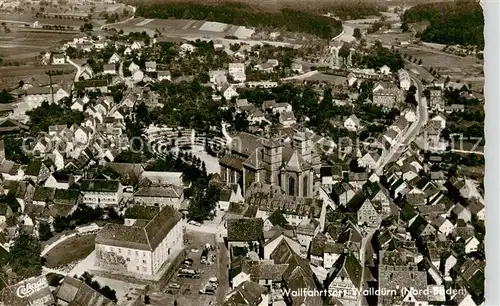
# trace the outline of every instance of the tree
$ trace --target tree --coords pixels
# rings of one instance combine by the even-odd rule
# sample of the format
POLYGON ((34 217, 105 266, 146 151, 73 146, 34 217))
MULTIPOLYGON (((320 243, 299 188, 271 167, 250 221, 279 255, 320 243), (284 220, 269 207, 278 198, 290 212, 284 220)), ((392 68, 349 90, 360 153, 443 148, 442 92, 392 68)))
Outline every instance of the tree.
POLYGON ((4 88, 0 93, 0 103, 9 103, 14 100, 14 97, 8 93, 4 88))
POLYGON ((42 241, 46 241, 53 237, 53 234, 49 224, 47 222, 43 221, 42 220, 39 224, 38 232, 39 234, 39 239, 42 241))
POLYGON ((359 28, 354 28, 353 34, 353 38, 354 36, 357 40, 361 39, 362 36, 361 31, 359 28))
POLYGON ((144 298, 144 304, 148 305, 149 303, 150 305, 150 299, 149 295, 145 295, 144 298))
POLYGON ((54 218, 53 226, 56 233, 59 233, 69 228, 70 223, 68 218, 59 215, 54 218))
POLYGON ((38 239, 23 231, 15 240, 9 254, 10 264, 14 272, 20 277, 27 278, 40 275, 42 271, 42 265, 40 257, 41 253, 41 246, 38 239))

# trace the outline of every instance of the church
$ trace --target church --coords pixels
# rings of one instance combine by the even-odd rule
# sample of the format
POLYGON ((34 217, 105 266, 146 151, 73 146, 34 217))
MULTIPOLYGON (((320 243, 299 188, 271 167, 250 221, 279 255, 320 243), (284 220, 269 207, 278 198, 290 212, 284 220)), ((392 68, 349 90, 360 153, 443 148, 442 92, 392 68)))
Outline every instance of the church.
POLYGON ((269 137, 262 137, 243 132, 234 135, 228 145, 228 150, 226 154, 219 162, 221 169, 221 179, 228 184, 240 184, 244 195, 246 189, 255 182, 279 186, 288 195, 298 197, 310 198, 314 197, 314 181, 315 173, 321 168, 320 155, 313 151, 314 145, 305 132, 295 130, 288 135, 277 135, 269 137))

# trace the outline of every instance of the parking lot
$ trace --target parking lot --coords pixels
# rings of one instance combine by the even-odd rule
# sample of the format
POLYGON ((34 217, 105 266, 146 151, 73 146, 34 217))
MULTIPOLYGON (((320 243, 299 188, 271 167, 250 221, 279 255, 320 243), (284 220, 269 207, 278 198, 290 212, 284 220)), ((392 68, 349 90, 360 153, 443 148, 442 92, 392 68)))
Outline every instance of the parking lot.
POLYGON ((214 295, 200 294, 199 290, 203 289, 208 282, 210 278, 217 277, 219 268, 226 273, 227 267, 221 267, 218 263, 216 241, 215 234, 196 232, 187 232, 184 237, 187 239, 186 248, 188 252, 187 258, 191 258, 193 262, 191 266, 186 268, 190 270, 200 270, 199 278, 182 277, 174 276, 164 289, 163 292, 154 292, 150 294, 151 305, 160 305, 164 306, 173 305, 174 301, 177 301, 178 305, 215 305, 217 291, 214 295), (201 259, 202 253, 208 243, 216 249, 208 252, 208 259, 211 264, 205 264, 201 263, 201 259))

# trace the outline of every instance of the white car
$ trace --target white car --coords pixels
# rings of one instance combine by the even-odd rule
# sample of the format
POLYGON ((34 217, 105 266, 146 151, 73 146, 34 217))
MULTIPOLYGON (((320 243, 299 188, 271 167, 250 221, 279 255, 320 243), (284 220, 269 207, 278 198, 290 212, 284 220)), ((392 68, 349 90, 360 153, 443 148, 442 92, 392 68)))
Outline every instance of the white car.
POLYGON ((193 220, 192 220, 188 222, 188 224, 199 227, 201 226, 201 223, 197 222, 193 220))

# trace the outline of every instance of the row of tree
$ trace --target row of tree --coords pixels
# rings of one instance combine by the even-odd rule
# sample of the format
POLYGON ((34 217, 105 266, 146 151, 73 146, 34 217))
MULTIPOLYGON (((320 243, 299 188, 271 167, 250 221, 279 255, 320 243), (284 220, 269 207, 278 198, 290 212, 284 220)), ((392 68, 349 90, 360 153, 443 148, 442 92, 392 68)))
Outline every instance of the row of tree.
POLYGON ((155 3, 139 2, 136 14, 148 18, 161 18, 166 19, 171 18, 205 20, 252 27, 257 27, 281 29, 292 32, 298 32, 312 34, 324 39, 329 39, 339 34, 342 30, 342 26, 341 22, 335 19, 324 16, 306 12, 289 9, 283 9, 278 12, 264 12, 242 3, 234 4, 234 3, 214 5, 201 4, 192 2, 185 3, 160 1, 155 3))

